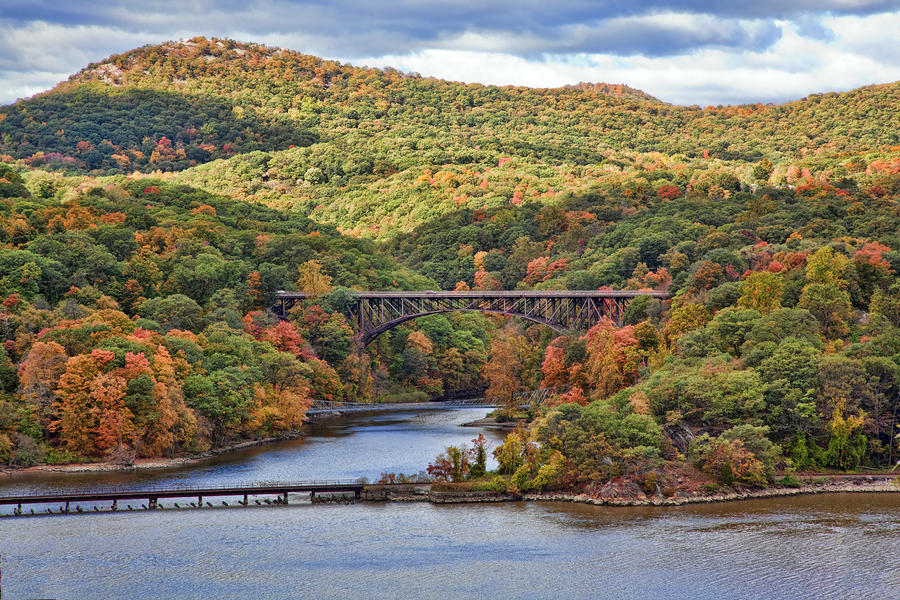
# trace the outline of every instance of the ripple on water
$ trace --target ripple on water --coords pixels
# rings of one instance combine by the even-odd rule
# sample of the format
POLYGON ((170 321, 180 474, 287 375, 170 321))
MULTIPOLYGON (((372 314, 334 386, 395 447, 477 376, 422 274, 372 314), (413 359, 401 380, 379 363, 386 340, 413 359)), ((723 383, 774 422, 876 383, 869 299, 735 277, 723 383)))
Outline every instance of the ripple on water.
MULTIPOLYGON (((681 507, 610 507, 557 503, 517 503, 441 506, 422 504, 293 505, 199 510, 195 509, 0 519, 4 591, 10 597, 109 598, 442 598, 638 598, 648 600, 677 598, 810 598, 841 599, 900 598, 900 514, 897 494, 831 494, 681 507)), ((139 486, 177 482, 203 484, 234 481, 378 475, 382 471, 415 472, 447 444, 467 442, 480 431, 457 426, 480 417, 484 409, 447 412, 409 413, 409 417, 378 417, 370 428, 363 416, 317 425, 309 438, 252 450, 172 473, 105 474, 82 477, 49 477, 15 485, 62 489, 87 482, 139 486)))
MULTIPOLYGON (((777 502, 767 519, 743 516, 728 505, 720 505, 720 514, 616 508, 533 504, 437 506, 425 504, 300 505, 243 509, 195 510, 0 520, 5 590, 13 597, 118 597, 147 598, 334 597, 547 598, 564 596, 574 598, 890 598, 898 581, 896 554, 900 535, 874 537, 864 534, 870 522, 897 522, 896 509, 860 494, 867 520, 834 518, 843 524, 839 534, 829 525, 813 523, 813 530, 793 537, 771 533, 815 520, 792 498, 777 502), (746 518, 745 527, 729 526, 746 518)), ((828 496, 820 496, 817 517, 828 510, 828 496)))

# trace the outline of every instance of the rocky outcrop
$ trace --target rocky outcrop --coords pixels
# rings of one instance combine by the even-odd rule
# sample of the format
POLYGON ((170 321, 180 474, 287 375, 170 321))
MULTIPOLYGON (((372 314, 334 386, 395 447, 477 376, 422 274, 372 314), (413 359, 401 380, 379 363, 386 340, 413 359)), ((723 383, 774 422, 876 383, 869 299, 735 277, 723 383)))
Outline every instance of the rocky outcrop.
POLYGON ((694 437, 691 429, 682 423, 664 424, 663 429, 664 433, 671 442, 674 447, 682 454, 686 454, 694 437))

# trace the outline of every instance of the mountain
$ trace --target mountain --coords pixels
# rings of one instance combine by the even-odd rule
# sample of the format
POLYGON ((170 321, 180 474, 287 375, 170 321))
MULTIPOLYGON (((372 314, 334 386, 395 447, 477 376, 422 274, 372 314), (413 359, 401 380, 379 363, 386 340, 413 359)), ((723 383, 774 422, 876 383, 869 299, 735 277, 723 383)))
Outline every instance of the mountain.
POLYGON ((385 162, 381 170, 401 169, 413 161, 419 164, 472 163, 485 153, 518 155, 557 164, 588 164, 602 161, 603 150, 659 151, 734 160, 795 157, 813 148, 852 151, 900 143, 900 116, 892 109, 900 98, 900 86, 894 84, 864 88, 841 94, 825 94, 778 106, 752 105, 704 109, 664 104, 644 93, 621 85, 587 84, 551 89, 467 85, 384 70, 354 67, 286 50, 230 41, 198 39, 148 46, 92 64, 51 91, 3 108, 0 132, 3 152, 38 163, 49 159, 32 156, 40 151, 80 168, 108 173, 138 170, 178 170, 219 157, 254 150, 278 150, 322 141, 338 152, 357 154, 368 146, 366 165, 348 165, 347 176, 378 170, 376 163, 385 162), (396 166, 381 146, 404 149, 404 159, 396 166))
POLYGON ((183 451, 291 429, 304 403, 312 398, 389 399, 436 397, 487 386, 487 395, 503 401, 515 390, 551 387, 560 390, 506 456, 516 490, 567 485, 583 489, 623 474, 644 486, 660 464, 698 467, 713 485, 764 485, 776 466, 852 468, 895 461, 900 383, 900 83, 877 85, 775 105, 689 107, 669 105, 624 85, 586 84, 550 89, 467 85, 397 72, 356 67, 260 45, 198 38, 140 48, 88 67, 51 91, 0 109, 0 336, 0 460, 24 461, 43 450, 51 460, 110 455, 107 430, 84 434, 73 417, 103 413, 88 389, 104 389, 136 419, 125 445, 158 456, 163 428, 183 451), (352 292, 347 288, 452 289, 661 289, 672 295, 664 303, 646 296, 629 303, 622 326, 606 321, 586 334, 557 335, 548 329, 470 313, 434 315, 402 324, 356 355, 342 310, 352 292), (262 312, 276 289, 317 290, 322 296, 277 325, 262 312), (161 388, 116 383, 151 369, 161 388))
POLYGON ((587 84, 551 89, 467 85, 386 70, 361 68, 261 45, 198 38, 140 48, 89 66, 51 91, 0 109, 0 151, 31 165, 99 174, 181 170, 180 182, 280 208, 294 208, 352 234, 387 238, 455 208, 488 209, 537 197, 548 203, 556 193, 582 190, 599 181, 634 173, 657 180, 668 171, 674 184, 686 185, 693 171, 709 177, 724 167, 749 186, 751 165, 765 158, 775 164, 774 178, 783 179, 791 168, 819 173, 827 162, 830 178, 869 163, 900 142, 900 83, 872 86, 840 94, 824 94, 781 105, 752 105, 709 108, 673 106, 621 85, 587 84))

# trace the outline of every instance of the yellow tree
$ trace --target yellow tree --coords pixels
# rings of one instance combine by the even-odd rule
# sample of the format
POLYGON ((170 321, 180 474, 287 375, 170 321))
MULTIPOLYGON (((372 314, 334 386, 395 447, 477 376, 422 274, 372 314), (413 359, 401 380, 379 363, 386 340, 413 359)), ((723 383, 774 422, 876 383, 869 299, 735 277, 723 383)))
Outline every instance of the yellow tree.
POLYGON ((670 318, 665 328, 664 333, 667 340, 672 342, 685 333, 705 326, 712 318, 710 313, 703 305, 694 303, 688 303, 673 310, 670 318))
POLYGON ((520 358, 514 341, 509 339, 496 339, 491 346, 490 358, 486 364, 484 373, 489 385, 485 393, 487 399, 503 403, 508 411, 514 409, 514 396, 522 390, 523 385, 520 374, 520 358))
POLYGON ((262 368, 265 379, 264 383, 257 384, 254 389, 255 406, 251 414, 250 427, 269 434, 295 430, 302 424, 306 417, 306 412, 313 402, 309 382, 304 375, 312 375, 308 366, 299 362, 295 356, 286 352, 270 352, 261 356, 262 368))
POLYGON ((860 411, 858 415, 845 415, 846 400, 842 399, 837 402, 833 411, 832 417, 827 426, 830 436, 829 442, 824 458, 827 464, 847 470, 856 467, 866 452, 866 439, 861 433, 861 429, 865 421, 865 413, 860 411))
POLYGON ((832 247, 822 247, 807 258, 806 273, 807 280, 812 284, 834 285, 841 288, 847 284, 844 275, 850 259, 840 253, 836 253, 832 247))
POLYGON ((765 316, 772 311, 781 307, 781 299, 783 287, 783 280, 779 275, 769 272, 757 272, 749 275, 740 285, 740 296, 737 303, 739 307, 757 310, 765 316))
POLYGON ((47 426, 52 421, 57 419, 55 403, 57 399, 56 391, 60 377, 65 371, 68 358, 62 346, 55 342, 35 342, 28 354, 19 367, 19 379, 24 398, 35 407, 43 425, 47 426))
POLYGON ((319 261, 315 260, 309 260, 299 266, 298 269, 299 277, 296 283, 298 290, 314 296, 320 296, 330 293, 333 289, 331 276, 324 272, 323 267, 319 261))

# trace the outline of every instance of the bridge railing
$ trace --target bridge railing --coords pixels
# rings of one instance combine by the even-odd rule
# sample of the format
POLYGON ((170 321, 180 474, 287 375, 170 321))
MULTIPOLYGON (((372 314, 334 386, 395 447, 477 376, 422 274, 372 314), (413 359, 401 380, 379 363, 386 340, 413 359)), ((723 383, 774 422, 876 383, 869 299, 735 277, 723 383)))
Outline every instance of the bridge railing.
POLYGON ((31 491, 21 494, 0 494, 0 502, 11 499, 45 498, 79 496, 101 496, 107 494, 133 494, 141 496, 152 495, 157 493, 166 494, 184 492, 188 495, 194 495, 196 491, 210 492, 236 490, 241 490, 240 494, 275 489, 293 488, 336 487, 365 485, 368 481, 364 478, 340 480, 316 480, 285 482, 281 481, 268 481, 240 482, 204 485, 190 484, 183 482, 174 482, 170 485, 145 487, 132 487, 96 486, 81 488, 60 488, 41 491, 31 491))

